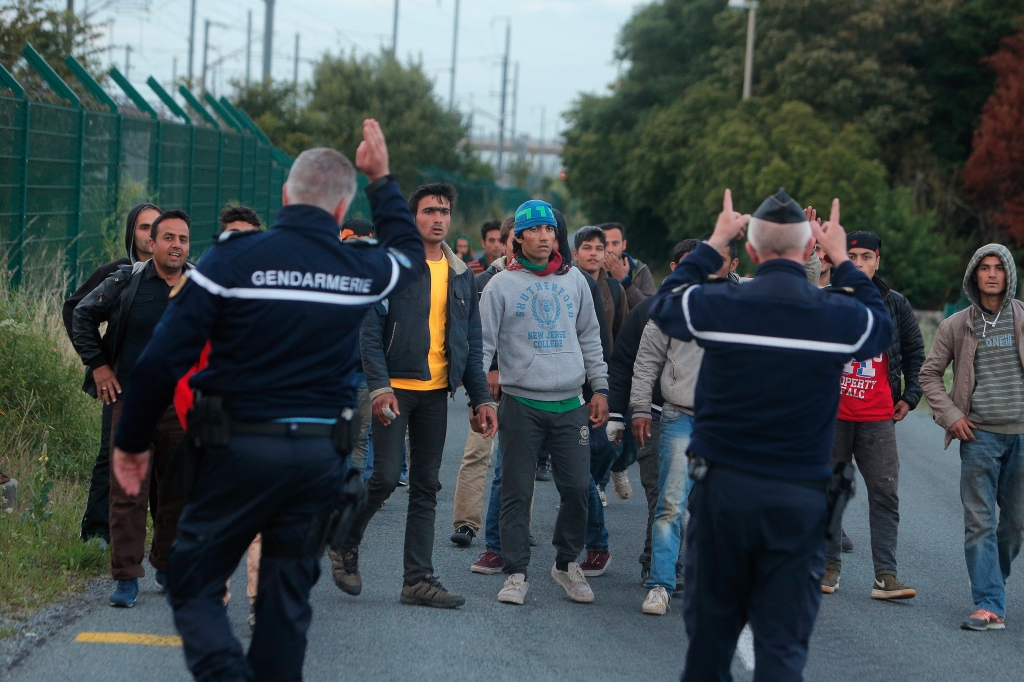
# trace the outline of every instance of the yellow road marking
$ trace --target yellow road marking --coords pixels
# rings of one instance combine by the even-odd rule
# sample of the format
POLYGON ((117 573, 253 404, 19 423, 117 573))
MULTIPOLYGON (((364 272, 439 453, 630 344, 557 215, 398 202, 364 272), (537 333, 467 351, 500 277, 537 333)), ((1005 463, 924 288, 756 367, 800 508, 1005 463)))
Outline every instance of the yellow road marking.
POLYGON ((178 636, 155 635, 117 632, 83 632, 78 634, 74 641, 79 642, 117 644, 182 647, 182 639, 178 636))

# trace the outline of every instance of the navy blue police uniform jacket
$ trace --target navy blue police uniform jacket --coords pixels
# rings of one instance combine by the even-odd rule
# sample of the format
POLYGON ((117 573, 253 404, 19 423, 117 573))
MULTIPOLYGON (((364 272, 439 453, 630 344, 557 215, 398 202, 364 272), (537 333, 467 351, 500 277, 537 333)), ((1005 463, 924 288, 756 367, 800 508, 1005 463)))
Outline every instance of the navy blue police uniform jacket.
POLYGON ((374 304, 410 284, 426 269, 425 249, 409 208, 394 177, 387 175, 366 188, 380 244, 339 240, 339 225, 330 213, 310 205, 287 205, 278 211, 273 227, 267 232, 239 232, 217 242, 173 294, 170 303, 137 365, 124 396, 125 404, 115 439, 116 446, 130 453, 149 449, 156 424, 171 400, 176 382, 194 364, 207 340, 211 342, 208 367, 190 377, 190 386, 208 395, 223 395, 233 420, 258 422, 292 418, 335 419, 343 408, 357 405, 355 375, 358 365, 358 333, 364 313, 374 304))
POLYGON ((890 345, 895 330, 877 287, 848 260, 835 268, 832 290, 822 290, 808 282, 803 265, 779 258, 760 264, 751 282, 706 282, 723 264, 720 254, 704 242, 681 262, 659 289, 649 315, 666 335, 686 341, 696 341, 705 351, 696 386, 693 430, 689 450, 710 462, 767 477, 794 480, 829 479, 842 367, 853 358, 859 361, 881 354, 890 345))

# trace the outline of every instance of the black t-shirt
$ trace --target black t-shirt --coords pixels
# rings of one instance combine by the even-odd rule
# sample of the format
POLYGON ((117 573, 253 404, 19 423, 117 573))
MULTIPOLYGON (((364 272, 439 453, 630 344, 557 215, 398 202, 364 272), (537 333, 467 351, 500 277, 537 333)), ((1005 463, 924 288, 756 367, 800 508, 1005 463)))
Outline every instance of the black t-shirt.
POLYGON ((144 278, 136 292, 125 325, 125 329, 117 374, 118 381, 124 387, 130 376, 136 362, 149 341, 168 304, 170 287, 156 272, 151 264, 141 274, 144 278))

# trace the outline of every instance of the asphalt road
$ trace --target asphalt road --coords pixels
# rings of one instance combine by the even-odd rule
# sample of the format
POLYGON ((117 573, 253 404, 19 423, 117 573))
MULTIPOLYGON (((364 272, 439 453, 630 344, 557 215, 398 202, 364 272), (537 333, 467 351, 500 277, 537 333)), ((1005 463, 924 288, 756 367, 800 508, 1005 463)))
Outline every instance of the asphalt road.
MULTIPOLYGON (((344 596, 331 582, 328 567, 312 595, 314 615, 305 667, 306 680, 460 680, 498 678, 506 680, 674 680, 682 669, 687 644, 677 601, 667 617, 643 616, 639 609, 645 593, 639 582, 638 554, 643 542, 644 508, 636 466, 629 471, 635 494, 625 502, 610 494, 607 515, 613 558, 607 575, 590 580, 597 598, 592 605, 571 604, 547 574, 555 554, 549 543, 557 500, 553 483, 539 483, 533 530, 541 545, 536 548, 527 604, 521 608, 497 603, 502 576, 478 576, 468 570, 482 546, 478 540, 471 549, 457 549, 449 541, 455 478, 466 435, 465 400, 452 402, 438 510, 435 568, 446 586, 468 598, 461 610, 445 611, 400 605, 402 536, 406 496, 401 488, 370 524, 361 553, 365 589, 359 597, 344 596)), ((858 494, 847 512, 846 529, 856 545, 854 553, 845 555, 842 582, 837 594, 825 596, 814 634, 806 674, 808 680, 1019 680, 1024 678, 1024 636, 1018 580, 1010 578, 1007 631, 968 634, 957 627, 972 607, 962 550, 963 528, 958 489, 959 463, 955 448, 943 453, 941 433, 927 415, 914 413, 897 428, 902 463, 901 486, 900 578, 918 588, 918 599, 900 603, 882 603, 869 598, 872 580, 865 494, 858 494)), ((137 606, 130 610, 110 609, 103 602, 46 641, 9 673, 9 679, 22 681, 85 680, 152 682, 189 679, 179 647, 75 641, 84 633, 175 634, 169 608, 156 592, 150 575, 144 580, 137 606)), ((236 596, 229 608, 236 634, 248 643, 243 570, 233 580, 236 596)), ((750 680, 750 645, 746 640, 732 665, 736 680, 750 680)))

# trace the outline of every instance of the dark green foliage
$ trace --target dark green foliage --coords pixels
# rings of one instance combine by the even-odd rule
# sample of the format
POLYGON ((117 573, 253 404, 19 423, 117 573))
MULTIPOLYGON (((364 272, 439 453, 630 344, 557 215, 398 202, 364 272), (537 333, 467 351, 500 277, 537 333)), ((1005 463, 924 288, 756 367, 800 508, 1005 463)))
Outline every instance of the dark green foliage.
POLYGON ((726 0, 661 0, 640 8, 623 28, 617 54, 629 67, 606 96, 583 95, 569 113, 564 156, 568 185, 591 221, 620 220, 630 228, 630 250, 658 263, 675 240, 705 234, 713 224, 725 187, 731 188, 739 209, 752 211, 765 196, 783 185, 802 203, 825 207, 835 195, 843 201, 843 223, 850 229, 887 231, 887 243, 909 250, 904 262, 888 247, 885 269, 917 306, 937 306, 956 293, 958 276, 945 253, 981 238, 976 214, 957 194, 956 175, 969 153, 972 132, 994 82, 993 73, 978 60, 995 52, 1024 10, 1024 0, 762 0, 758 9, 753 98, 741 103, 747 15, 726 9, 726 0))

